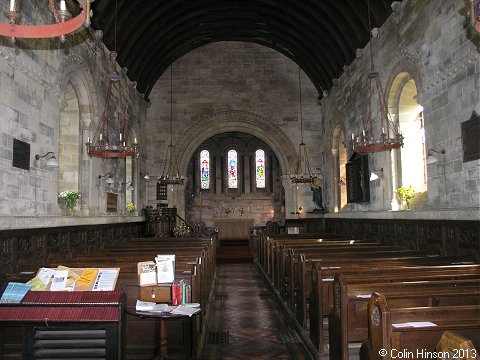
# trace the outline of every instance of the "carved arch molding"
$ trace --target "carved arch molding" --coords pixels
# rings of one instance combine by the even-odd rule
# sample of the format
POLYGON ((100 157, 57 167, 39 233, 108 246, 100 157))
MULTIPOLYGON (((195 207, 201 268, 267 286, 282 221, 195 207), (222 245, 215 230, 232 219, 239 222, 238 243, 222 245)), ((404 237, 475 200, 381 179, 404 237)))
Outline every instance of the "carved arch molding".
POLYGON ((186 128, 182 135, 176 149, 181 171, 186 172, 189 161, 194 152, 204 141, 213 136, 225 132, 230 132, 234 131, 247 133, 255 136, 264 141, 275 153, 279 161, 282 174, 289 174, 295 167, 297 159, 297 151, 291 141, 282 129, 267 119, 259 115, 246 111, 228 110, 209 114, 196 116, 192 118, 190 127, 186 128))

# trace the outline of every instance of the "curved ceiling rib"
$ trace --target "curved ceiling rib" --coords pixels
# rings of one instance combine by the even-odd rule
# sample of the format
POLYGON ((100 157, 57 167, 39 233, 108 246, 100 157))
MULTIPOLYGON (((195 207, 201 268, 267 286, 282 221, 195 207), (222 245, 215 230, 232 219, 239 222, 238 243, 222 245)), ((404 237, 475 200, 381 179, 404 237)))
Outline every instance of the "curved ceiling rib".
POLYGON ((93 2, 93 27, 104 32, 103 40, 108 49, 117 49, 119 63, 128 68, 129 79, 137 81, 139 91, 144 92, 146 98, 162 73, 177 59, 200 46, 219 41, 239 41, 252 42, 277 50, 299 65, 315 86, 321 98, 323 89, 331 88, 334 79, 342 74, 344 65, 348 65, 354 59, 357 48, 363 48, 370 39, 367 5, 370 1, 371 27, 380 27, 391 13, 391 0, 234 0, 103 0, 93 2))

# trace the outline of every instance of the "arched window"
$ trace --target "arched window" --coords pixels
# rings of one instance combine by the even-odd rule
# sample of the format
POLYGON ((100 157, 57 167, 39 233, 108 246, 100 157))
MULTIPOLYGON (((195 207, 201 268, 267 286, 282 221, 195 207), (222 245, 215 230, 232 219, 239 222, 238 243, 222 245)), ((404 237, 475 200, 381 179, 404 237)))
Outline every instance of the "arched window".
POLYGON ((231 189, 237 189, 238 187, 238 167, 237 152, 234 150, 229 150, 228 153, 227 159, 228 175, 227 173, 228 181, 228 188, 231 189))
MULTIPOLYGON (((412 186, 418 194, 427 191, 426 168, 425 133, 423 119, 423 108, 418 101, 417 85, 415 81, 408 72, 400 72, 393 81, 389 96, 390 100, 390 108, 397 112, 397 119, 400 131, 405 137, 403 147, 391 153, 392 168, 393 172, 391 188, 392 204, 392 209, 396 210, 398 206, 396 195, 396 191, 400 186, 407 187, 412 186)), ((417 205, 414 198, 413 206, 422 205, 420 201, 417 205)))
POLYGON ((260 149, 259 149, 255 152, 256 174, 256 187, 264 189, 266 185, 265 184, 266 175, 265 172, 265 154, 264 150, 260 149))
POLYGON ((209 189, 210 187, 210 158, 209 151, 207 150, 202 150, 200 153, 200 175, 201 189, 209 189))

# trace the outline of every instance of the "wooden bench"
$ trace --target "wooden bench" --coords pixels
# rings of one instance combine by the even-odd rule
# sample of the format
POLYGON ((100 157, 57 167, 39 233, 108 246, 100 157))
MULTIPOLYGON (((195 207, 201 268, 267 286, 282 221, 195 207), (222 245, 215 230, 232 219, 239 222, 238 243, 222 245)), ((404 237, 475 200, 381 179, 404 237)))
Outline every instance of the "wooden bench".
MULTIPOLYGON (((329 263, 321 262, 314 262, 311 277, 311 292, 309 298, 309 316, 310 324, 309 328, 311 341, 314 346, 319 352, 323 352, 324 346, 323 320, 327 317, 334 308, 334 277, 340 274, 345 278, 356 283, 387 282, 415 280, 419 281, 436 279, 441 280, 470 279, 476 279, 480 278, 480 265, 477 264, 473 265, 428 265, 429 259, 425 259, 425 264, 414 266, 399 265, 395 263, 388 262, 384 263, 376 263, 374 267, 360 268, 358 263, 354 262, 347 264, 338 264, 335 266, 323 266, 329 263)), ((437 257, 432 260, 436 261, 437 257)))
POLYGON ((349 355, 348 346, 349 342, 360 342, 368 338, 368 330, 367 307, 372 291, 379 292, 388 297, 391 306, 396 307, 440 306, 445 305, 472 305, 480 303, 480 279, 440 280, 432 279, 419 281, 413 278, 408 281, 383 283, 373 280, 369 283, 355 283, 354 279, 349 283, 342 274, 337 274, 334 283, 334 310, 329 317, 329 335, 330 355, 332 359, 338 359, 347 360, 349 355))
POLYGON ((388 360, 402 356, 409 359, 425 359, 430 354, 435 354, 436 346, 445 331, 454 331, 462 336, 471 340, 474 346, 478 349, 480 342, 480 305, 397 308, 391 310, 384 295, 373 293, 369 302, 368 310, 369 332, 369 359, 377 359, 388 360), (434 326, 423 325, 419 322, 432 322, 434 326))

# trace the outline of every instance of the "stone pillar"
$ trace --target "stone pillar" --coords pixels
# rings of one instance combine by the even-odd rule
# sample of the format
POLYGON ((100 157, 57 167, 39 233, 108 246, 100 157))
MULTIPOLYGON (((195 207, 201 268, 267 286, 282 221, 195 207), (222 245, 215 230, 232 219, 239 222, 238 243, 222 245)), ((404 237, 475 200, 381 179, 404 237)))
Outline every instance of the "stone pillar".
POLYGON ((91 169, 92 162, 91 158, 88 156, 85 145, 89 136, 89 129, 91 122, 91 118, 84 118, 87 114, 80 113, 80 135, 81 145, 79 175, 79 191, 81 195, 80 200, 80 210, 81 216, 91 216, 95 214, 96 205, 92 196, 92 192, 91 190, 94 185, 94 178, 92 175, 92 167, 91 169))
MULTIPOLYGON (((341 201, 341 196, 339 186, 340 179, 338 178, 339 174, 339 168, 338 149, 331 149, 333 166, 333 190, 334 202, 333 206, 334 212, 338 212, 340 207, 341 201)), ((326 194, 324 193, 324 199, 325 201, 325 196, 326 194)))
POLYGON ((222 181, 221 183, 222 175, 222 170, 221 161, 222 157, 220 156, 216 156, 215 159, 215 180, 216 184, 215 189, 216 189, 215 193, 218 195, 219 194, 221 194, 222 188, 222 181))
POLYGON ((185 205, 185 188, 188 180, 186 177, 183 185, 168 185, 167 190, 168 205, 170 208, 177 207, 177 214, 185 219, 186 212, 185 205))
POLYGON ((296 185, 291 183, 290 175, 282 175, 281 177, 282 185, 285 190, 285 219, 297 218, 296 212, 298 208, 297 205, 297 189, 296 185))
POLYGON ((251 184, 252 181, 255 182, 254 177, 255 179, 255 171, 253 174, 253 178, 252 180, 251 174, 250 163, 248 154, 243 157, 244 161, 243 167, 244 169, 244 174, 243 178, 245 182, 245 194, 250 194, 251 184))

